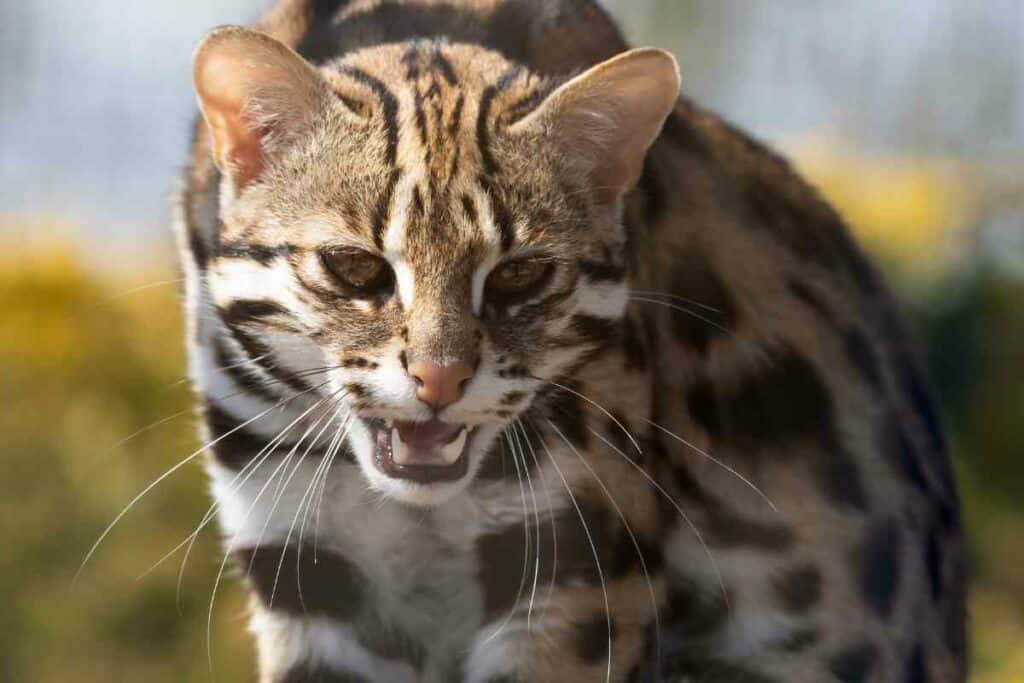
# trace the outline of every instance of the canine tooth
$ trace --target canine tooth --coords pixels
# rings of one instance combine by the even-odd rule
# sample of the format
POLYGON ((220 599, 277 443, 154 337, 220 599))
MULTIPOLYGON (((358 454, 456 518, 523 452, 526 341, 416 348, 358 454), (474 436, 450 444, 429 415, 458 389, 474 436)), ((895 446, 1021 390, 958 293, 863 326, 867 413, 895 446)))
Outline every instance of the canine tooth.
POLYGON ((459 458, 466 443, 467 433, 464 428, 456 439, 442 448, 442 458, 445 463, 450 465, 455 463, 459 458))
POLYGON ((407 444, 402 441, 399 432, 397 428, 392 428, 391 433, 392 457, 393 462, 397 464, 407 464, 410 460, 410 450, 407 444))

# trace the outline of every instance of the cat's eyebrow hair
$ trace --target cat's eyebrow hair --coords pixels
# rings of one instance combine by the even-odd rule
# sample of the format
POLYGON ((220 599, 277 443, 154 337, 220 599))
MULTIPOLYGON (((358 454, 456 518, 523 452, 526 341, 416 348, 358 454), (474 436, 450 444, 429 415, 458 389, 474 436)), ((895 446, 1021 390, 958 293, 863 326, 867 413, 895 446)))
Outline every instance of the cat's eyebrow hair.
POLYGON ((348 76, 370 89, 378 100, 383 114, 387 138, 387 145, 385 155, 385 163, 390 166, 394 166, 396 162, 398 141, 398 100, 383 82, 357 67, 349 66, 340 67, 339 72, 348 76))
POLYGON ((220 258, 231 258, 252 260, 262 264, 267 265, 277 258, 288 256, 301 249, 293 244, 284 243, 277 245, 267 245, 254 243, 236 242, 232 242, 220 245, 216 255, 220 258))

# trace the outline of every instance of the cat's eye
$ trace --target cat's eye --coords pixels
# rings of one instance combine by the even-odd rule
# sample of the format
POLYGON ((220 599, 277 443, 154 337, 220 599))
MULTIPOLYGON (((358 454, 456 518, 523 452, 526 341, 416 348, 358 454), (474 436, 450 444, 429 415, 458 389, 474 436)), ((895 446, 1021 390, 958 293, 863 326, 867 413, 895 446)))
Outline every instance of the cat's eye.
POLYGON ((365 251, 349 249, 336 249, 322 252, 321 258, 326 269, 342 284, 363 295, 379 295, 390 289, 393 284, 393 274, 387 262, 382 258, 365 251))
POLYGON ((489 294, 504 298, 519 298, 528 296, 538 290, 546 281, 552 270, 552 265, 550 261, 538 259, 519 259, 501 264, 489 274, 487 281, 487 290, 489 294))

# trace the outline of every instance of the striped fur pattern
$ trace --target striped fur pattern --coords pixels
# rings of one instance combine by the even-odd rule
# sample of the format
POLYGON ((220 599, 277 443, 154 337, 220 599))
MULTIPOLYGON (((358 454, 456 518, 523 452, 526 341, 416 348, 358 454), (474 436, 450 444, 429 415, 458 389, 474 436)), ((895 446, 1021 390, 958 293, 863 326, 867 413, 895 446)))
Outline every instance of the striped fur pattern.
POLYGON ((772 152, 683 99, 676 103, 638 172, 618 192, 595 186, 581 145, 561 146, 537 114, 572 76, 627 49, 613 24, 590 0, 279 0, 259 28, 306 59, 314 86, 246 110, 267 131, 293 120, 292 134, 263 137, 257 175, 250 179, 214 163, 218 143, 201 119, 179 206, 178 233, 186 282, 190 369, 201 398, 210 477, 227 556, 251 590, 251 630, 258 644, 260 681, 496 682, 501 681, 911 682, 964 680, 963 575, 957 501, 941 433, 921 372, 888 294, 831 209, 772 152), (409 357, 454 358, 479 358, 463 396, 440 415, 469 429, 467 473, 457 481, 423 484, 390 478, 374 465, 373 423, 431 418, 408 373, 409 357), (384 256, 395 285, 381 296, 354 296, 324 268, 324 251, 353 247, 384 256), (544 275, 530 296, 512 301, 488 293, 488 273, 520 256, 544 260, 544 275))

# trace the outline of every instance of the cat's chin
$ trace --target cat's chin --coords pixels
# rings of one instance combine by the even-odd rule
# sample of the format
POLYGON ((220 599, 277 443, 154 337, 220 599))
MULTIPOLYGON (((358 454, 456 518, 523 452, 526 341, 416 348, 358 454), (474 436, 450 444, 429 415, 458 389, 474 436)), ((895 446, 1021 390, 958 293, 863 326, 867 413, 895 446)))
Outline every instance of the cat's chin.
POLYGON ((464 491, 472 480, 479 458, 473 455, 482 451, 481 444, 491 440, 498 427, 478 426, 474 427, 436 422, 412 423, 374 419, 359 419, 353 426, 353 444, 359 466, 372 488, 389 498, 403 503, 426 507, 439 505, 455 497, 464 491))

